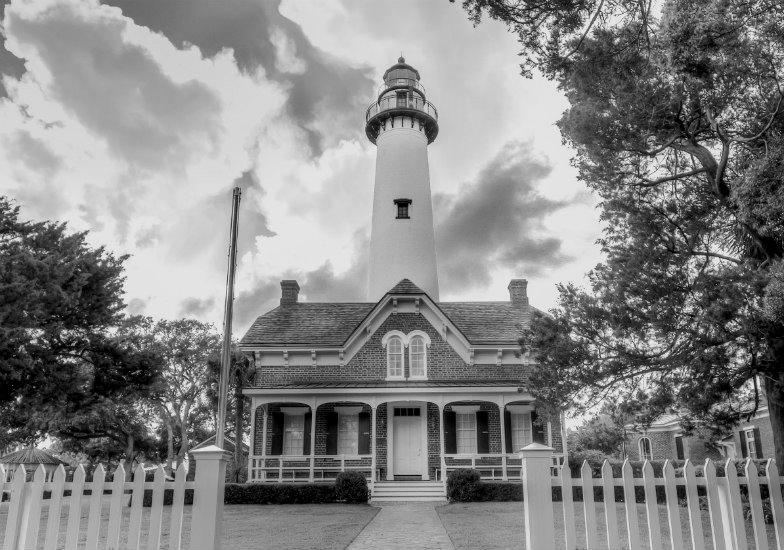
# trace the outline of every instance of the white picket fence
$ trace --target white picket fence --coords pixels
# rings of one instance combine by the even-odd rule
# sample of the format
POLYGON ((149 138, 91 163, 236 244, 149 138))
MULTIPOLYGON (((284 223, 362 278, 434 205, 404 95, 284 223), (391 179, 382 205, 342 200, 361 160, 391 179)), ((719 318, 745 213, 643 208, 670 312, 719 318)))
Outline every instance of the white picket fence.
POLYGON ((725 476, 717 477, 715 464, 710 460, 705 461, 703 476, 697 478, 694 465, 687 460, 681 476, 677 476, 672 463, 666 462, 661 477, 655 477, 652 463, 645 461, 641 478, 634 478, 632 467, 628 460, 623 465, 620 478, 614 477, 610 464, 605 461, 599 478, 594 478, 587 462, 582 465, 579 478, 573 478, 568 463, 563 466, 559 475, 551 475, 553 449, 533 443, 521 451, 525 510, 526 549, 555 548, 554 507, 541 505, 552 502, 552 487, 561 487, 563 510, 563 531, 558 538, 566 550, 587 549, 661 550, 668 548, 675 550, 706 550, 706 537, 714 550, 749 550, 741 494, 741 485, 747 488, 753 535, 753 543, 756 550, 770 550, 760 486, 767 485, 770 497, 765 502, 770 508, 775 536, 775 549, 784 550, 784 507, 781 488, 784 478, 780 477, 774 460, 767 461, 764 475, 758 475, 757 464, 749 460, 743 464, 745 476, 738 476, 734 459, 725 462, 725 476), (707 538, 704 534, 697 487, 704 487, 711 532, 707 538), (641 529, 635 495, 636 486, 643 486, 646 525, 641 529), (600 528, 593 487, 602 487, 604 519, 600 528), (687 518, 686 525, 682 524, 677 488, 685 487, 687 518), (664 487, 666 522, 660 521, 656 487, 664 487), (584 518, 584 540, 579 542, 575 526, 575 509, 579 514, 581 507, 584 518), (623 487, 624 502, 620 514, 615 501, 616 486, 623 487), (573 499, 573 487, 582 487, 583 505, 573 499), (626 529, 618 529, 621 522, 626 529))
POLYGON ((86 481, 85 469, 80 465, 74 473, 72 481, 67 481, 64 467, 60 465, 48 479, 44 466, 39 466, 28 481, 28 473, 21 464, 12 472, 6 472, 0 463, 0 492, 10 493, 10 501, 0 504, 7 512, 4 531, 0 531, 3 550, 66 549, 141 550, 143 541, 147 550, 156 550, 161 547, 161 535, 164 530, 164 492, 168 489, 174 490, 168 523, 168 550, 178 550, 182 548, 186 488, 195 490, 191 512, 190 549, 195 550, 220 550, 226 462, 225 453, 217 447, 212 446, 193 451, 196 462, 196 481, 186 481, 187 470, 182 464, 176 472, 174 481, 167 480, 163 467, 156 468, 153 482, 145 482, 145 470, 141 464, 133 471, 133 481, 126 481, 126 471, 121 464, 114 472, 110 482, 101 464, 94 471, 92 481, 86 481), (152 490, 152 504, 149 509, 149 518, 143 512, 144 490, 152 490), (82 525, 82 511, 85 504, 88 510, 86 526, 82 525), (130 501, 130 514, 122 513, 130 501), (42 510, 46 510, 46 522, 42 521, 42 510), (44 491, 52 493, 44 500, 44 491), (65 496, 64 491, 70 491, 70 496, 65 496))

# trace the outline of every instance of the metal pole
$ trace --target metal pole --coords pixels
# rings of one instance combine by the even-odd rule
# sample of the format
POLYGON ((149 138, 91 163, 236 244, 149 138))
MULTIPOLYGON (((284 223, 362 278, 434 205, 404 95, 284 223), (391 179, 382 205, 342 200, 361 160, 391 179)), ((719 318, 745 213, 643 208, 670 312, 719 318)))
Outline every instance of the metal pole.
MULTIPOLYGON (((233 193, 232 212, 230 234, 230 244, 228 268, 223 338, 219 392, 219 398, 215 445, 220 448, 224 448, 225 419, 226 415, 228 386, 231 361, 231 341, 236 260, 239 204, 241 197, 241 187, 235 187, 233 193)), ((235 445, 241 445, 241 434, 235 434, 235 445)))

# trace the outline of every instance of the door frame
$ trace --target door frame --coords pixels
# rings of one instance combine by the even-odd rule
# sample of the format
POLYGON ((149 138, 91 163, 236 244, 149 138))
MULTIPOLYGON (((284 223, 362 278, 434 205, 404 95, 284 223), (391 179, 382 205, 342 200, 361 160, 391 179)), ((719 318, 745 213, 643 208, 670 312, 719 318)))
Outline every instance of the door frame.
POLYGON ((419 401, 396 401, 392 402, 387 402, 387 438, 388 442, 387 457, 387 481, 394 481, 394 408, 399 407, 418 408, 420 411, 420 426, 421 446, 422 452, 419 467, 423 481, 429 480, 427 433, 427 403, 419 401))

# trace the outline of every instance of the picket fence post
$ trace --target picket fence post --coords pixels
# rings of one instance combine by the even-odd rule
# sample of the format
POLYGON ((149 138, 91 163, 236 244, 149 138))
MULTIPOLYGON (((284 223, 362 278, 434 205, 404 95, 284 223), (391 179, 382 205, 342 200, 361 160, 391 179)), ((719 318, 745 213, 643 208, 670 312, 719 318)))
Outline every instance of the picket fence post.
POLYGON ((221 550, 221 542, 227 456, 225 451, 214 445, 191 451, 196 463, 195 485, 191 527, 191 550, 221 550))
POLYGON ((526 549, 547 549, 554 548, 554 522, 552 500, 552 493, 551 468, 554 449, 538 443, 532 443, 521 450, 519 455, 522 460, 522 474, 524 509, 526 545, 526 549))

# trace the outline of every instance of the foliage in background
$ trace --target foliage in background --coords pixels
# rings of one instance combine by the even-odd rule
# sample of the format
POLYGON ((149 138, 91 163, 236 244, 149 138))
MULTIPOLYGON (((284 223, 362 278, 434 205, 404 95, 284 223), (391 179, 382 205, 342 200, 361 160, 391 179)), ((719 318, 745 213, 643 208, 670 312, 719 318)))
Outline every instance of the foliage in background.
MULTIPOLYGON (((232 346, 226 417, 230 427, 226 429, 226 434, 234 438, 236 443, 234 453, 234 460, 229 463, 228 479, 239 483, 247 474, 247 454, 243 449, 243 439, 246 432, 245 427, 250 425, 250 409, 248 401, 242 394, 242 388, 252 384, 255 378, 255 365, 251 356, 241 353, 234 342, 232 346)), ((219 399, 219 385, 221 366, 220 356, 212 356, 208 362, 211 383, 207 390, 207 395, 211 410, 217 411, 219 399)), ((217 424, 217 417, 213 423, 217 424)))
POLYGON ((203 439, 215 429, 207 394, 211 382, 210 359, 220 354, 220 337, 212 325, 192 319, 162 320, 155 321, 150 317, 135 319, 131 332, 144 349, 153 353, 161 359, 161 368, 153 391, 150 396, 155 412, 162 427, 162 440, 165 444, 164 461, 169 472, 181 464, 189 449, 194 436, 203 439))
POLYGON ((540 366, 530 382, 544 401, 583 409, 603 399, 622 400, 643 391, 654 414, 673 405, 720 432, 758 408, 762 394, 767 398, 778 462, 784 461, 784 188, 784 96, 781 80, 784 69, 784 19, 780 0, 673 0, 662 3, 622 0, 606 1, 464 0, 463 5, 477 24, 483 15, 505 22, 520 39, 524 73, 536 68, 556 82, 571 104, 559 122, 564 140, 576 150, 575 164, 583 181, 599 196, 605 231, 600 243, 606 260, 590 273, 588 290, 572 284, 559 285, 560 305, 550 316, 537 316, 523 343, 537 352, 540 366), (749 389, 752 399, 745 402, 740 394, 749 389))

